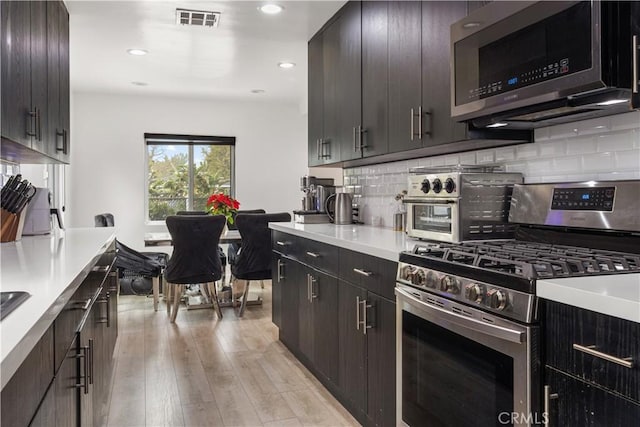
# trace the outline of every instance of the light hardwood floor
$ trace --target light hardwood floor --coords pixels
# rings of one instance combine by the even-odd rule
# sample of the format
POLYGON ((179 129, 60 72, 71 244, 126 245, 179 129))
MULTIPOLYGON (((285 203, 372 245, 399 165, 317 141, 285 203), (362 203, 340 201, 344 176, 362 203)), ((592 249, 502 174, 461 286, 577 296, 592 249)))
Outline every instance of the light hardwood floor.
MULTIPOLYGON (((153 311, 153 299, 141 296, 119 296, 119 336, 115 351, 116 361, 107 425, 116 427, 135 426, 358 426, 357 422, 318 381, 277 339, 278 330, 271 322, 271 284, 265 280, 264 305, 247 307, 243 318, 237 318, 232 308, 223 308, 224 319, 218 321, 213 310, 187 310, 181 307, 175 324, 170 323, 162 302, 157 313, 153 311)), ((252 284, 252 295, 261 294, 260 287, 252 284)))

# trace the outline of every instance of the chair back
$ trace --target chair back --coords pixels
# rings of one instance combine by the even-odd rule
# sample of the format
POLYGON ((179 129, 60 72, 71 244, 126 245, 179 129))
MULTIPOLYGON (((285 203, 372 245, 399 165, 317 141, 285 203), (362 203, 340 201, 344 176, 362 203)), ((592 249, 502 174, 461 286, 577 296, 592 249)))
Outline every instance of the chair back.
POLYGON ((291 221, 291 217, 289 213, 274 213, 272 214, 238 214, 236 218, 237 225, 242 239, 242 248, 235 261, 235 263, 232 267, 232 271, 235 277, 244 280, 263 280, 271 278, 271 234, 267 224, 270 222, 287 222, 291 221))
POLYGON ((226 221, 223 215, 179 215, 166 217, 166 224, 174 246, 172 255, 165 271, 164 276, 167 282, 178 284, 189 284, 213 282, 219 280, 222 276, 222 266, 218 252, 218 247, 220 236, 226 221))
POLYGON ((234 223, 232 224, 228 224, 228 229, 231 230, 237 230, 237 224, 235 220, 238 214, 263 214, 267 212, 263 209, 255 209, 253 210, 238 210, 237 212, 233 213, 232 214, 232 218, 234 219, 234 223))
POLYGON ((109 213, 102 213, 104 214, 99 214, 94 216, 94 219, 95 227, 113 227, 114 225, 114 218, 113 214, 109 213))

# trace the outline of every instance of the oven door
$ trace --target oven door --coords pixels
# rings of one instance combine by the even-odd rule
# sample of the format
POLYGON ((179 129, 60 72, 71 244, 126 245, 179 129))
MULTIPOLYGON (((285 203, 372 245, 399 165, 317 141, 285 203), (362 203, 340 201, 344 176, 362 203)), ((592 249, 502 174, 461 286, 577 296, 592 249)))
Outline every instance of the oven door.
POLYGON ((406 202, 407 210, 407 233, 410 237, 448 242, 460 242, 457 200, 453 200, 441 199, 443 200, 415 201, 406 202))
POLYGON ((474 426, 535 425, 543 422, 542 414, 538 411, 540 398, 540 359, 538 355, 538 326, 524 326, 398 283, 396 287, 397 310, 397 425, 414 426, 474 426))

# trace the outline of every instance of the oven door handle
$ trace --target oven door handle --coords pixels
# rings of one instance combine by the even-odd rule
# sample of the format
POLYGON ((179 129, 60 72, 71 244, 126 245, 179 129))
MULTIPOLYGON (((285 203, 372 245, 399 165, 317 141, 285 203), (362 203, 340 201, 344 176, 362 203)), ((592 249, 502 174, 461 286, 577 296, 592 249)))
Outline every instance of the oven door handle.
POLYGON ((438 198, 440 199, 426 197, 419 199, 404 198, 401 203, 408 204, 418 204, 441 205, 454 204, 458 202, 458 199, 446 198, 438 198))
MULTIPOLYGON (((397 295, 406 300, 406 302, 413 306, 438 317, 445 323, 454 324, 460 327, 497 338, 519 344, 524 342, 525 336, 525 332, 511 329, 501 326, 494 325, 448 311, 434 305, 428 304, 420 300, 410 293, 401 288, 396 287, 395 291, 397 295)), ((425 320, 431 321, 429 318, 425 320)))

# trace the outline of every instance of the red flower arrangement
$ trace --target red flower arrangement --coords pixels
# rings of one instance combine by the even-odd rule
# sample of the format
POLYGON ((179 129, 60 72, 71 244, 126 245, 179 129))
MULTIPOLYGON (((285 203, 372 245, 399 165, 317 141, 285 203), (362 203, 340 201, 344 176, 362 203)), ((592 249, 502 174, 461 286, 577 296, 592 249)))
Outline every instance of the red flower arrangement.
POLYGON ((234 221, 233 214, 237 212, 238 208, 240 207, 240 203, 235 199, 223 193, 215 193, 209 197, 206 204, 208 213, 212 215, 223 215, 226 217, 229 224, 233 224, 234 221))

